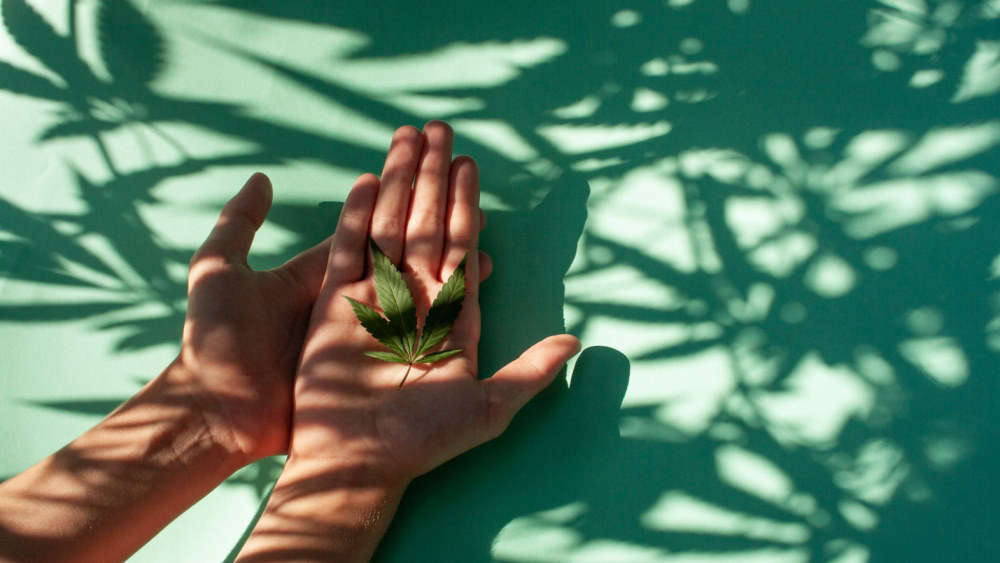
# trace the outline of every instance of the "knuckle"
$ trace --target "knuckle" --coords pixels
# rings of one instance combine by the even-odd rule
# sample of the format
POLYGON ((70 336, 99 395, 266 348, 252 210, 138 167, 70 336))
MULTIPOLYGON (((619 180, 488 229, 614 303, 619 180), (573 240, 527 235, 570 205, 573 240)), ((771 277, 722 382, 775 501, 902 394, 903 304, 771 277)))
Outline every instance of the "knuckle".
POLYGON ((227 274, 231 269, 232 263, 226 256, 212 252, 203 252, 199 251, 192 259, 189 266, 189 279, 192 284, 201 282, 207 279, 227 274))
POLYGON ((376 215, 371 222, 371 229, 373 234, 388 236, 396 235, 402 232, 405 223, 399 217, 392 215, 376 215))
POLYGON ((475 236, 471 233, 464 232, 454 233, 448 238, 451 245, 460 249, 467 251, 472 248, 476 244, 475 236))
POLYGON ((444 221, 444 212, 436 206, 421 206, 412 208, 409 224, 409 230, 413 230, 421 232, 436 231, 444 221))
POLYGON ((366 225, 370 216, 368 212, 344 207, 340 219, 339 224, 349 228, 352 227, 361 227, 366 225))

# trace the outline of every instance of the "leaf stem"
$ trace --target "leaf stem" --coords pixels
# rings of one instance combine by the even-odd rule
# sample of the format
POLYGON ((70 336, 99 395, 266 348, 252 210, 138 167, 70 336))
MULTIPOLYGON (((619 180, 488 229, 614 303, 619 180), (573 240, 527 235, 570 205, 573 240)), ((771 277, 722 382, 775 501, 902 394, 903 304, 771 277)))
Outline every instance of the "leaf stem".
POLYGON ((412 368, 413 363, 409 363, 408 366, 403 378, 399 384, 398 388, 401 388, 405 382, 412 368))

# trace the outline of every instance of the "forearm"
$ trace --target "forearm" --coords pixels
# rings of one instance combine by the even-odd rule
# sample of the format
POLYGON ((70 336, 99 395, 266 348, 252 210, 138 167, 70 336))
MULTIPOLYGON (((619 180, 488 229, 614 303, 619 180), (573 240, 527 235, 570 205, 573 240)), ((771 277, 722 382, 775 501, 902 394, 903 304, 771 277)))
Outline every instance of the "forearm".
POLYGON ((185 390, 183 369, 175 362, 141 391, 96 426, 59 451, 0 486, 0 561, 112 561, 125 559, 173 519, 243 464, 243 459, 213 435, 202 413, 185 390))
POLYGON ((383 479, 378 474, 360 467, 346 467, 331 460, 299 459, 291 457, 286 465, 263 514, 237 559, 241 563, 273 561, 315 561, 362 562, 370 559, 394 514, 408 483, 383 479))

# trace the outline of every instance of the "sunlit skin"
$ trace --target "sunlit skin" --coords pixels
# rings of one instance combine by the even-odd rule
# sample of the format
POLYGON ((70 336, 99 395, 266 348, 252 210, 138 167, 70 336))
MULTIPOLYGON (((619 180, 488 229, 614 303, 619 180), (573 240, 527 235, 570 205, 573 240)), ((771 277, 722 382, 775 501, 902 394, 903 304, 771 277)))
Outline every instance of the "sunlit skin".
POLYGON ((445 123, 431 122, 422 131, 406 126, 395 134, 381 178, 369 174, 359 178, 348 197, 335 235, 275 270, 255 272, 246 264, 250 246, 271 205, 271 183, 261 174, 254 175, 224 208, 213 231, 191 261, 189 303, 179 358, 109 417, 58 452, 0 485, 0 561, 112 561, 125 559, 173 519, 240 467, 269 455, 288 452, 289 459, 262 518, 240 556, 244 560, 367 560, 381 537, 410 479, 501 433, 518 409, 546 385, 580 344, 567 334, 543 340, 491 378, 478 380, 476 350, 479 338, 478 286, 492 265, 476 248, 483 217, 478 205, 478 171, 469 157, 451 158, 452 131, 445 123), (360 326, 344 296, 376 304, 367 248, 369 235, 404 272, 422 318, 448 273, 467 255, 468 288, 462 312, 442 347, 465 348, 463 353, 435 364, 416 366, 405 386, 398 388, 402 365, 383 363, 363 354, 379 344, 360 326))
POLYGON ((479 288, 480 258, 477 247, 480 220, 478 173, 475 162, 465 156, 452 159, 452 131, 446 124, 431 121, 422 132, 406 126, 396 132, 381 177, 361 176, 348 197, 331 246, 329 265, 307 335, 295 389, 292 437, 288 462, 266 510, 241 554, 241 560, 367 560, 385 529, 409 480, 502 432, 520 407, 549 383, 566 360, 579 350, 577 339, 563 334, 542 341, 490 378, 478 380, 476 351, 480 334, 479 288), (405 386, 398 388, 405 366, 383 362, 363 355, 378 344, 358 323, 345 295, 371 305, 378 302, 366 252, 369 234, 392 261, 401 265, 421 318, 451 271, 467 256, 468 285, 462 311, 441 349, 464 348, 463 353, 434 364, 415 366, 405 386))

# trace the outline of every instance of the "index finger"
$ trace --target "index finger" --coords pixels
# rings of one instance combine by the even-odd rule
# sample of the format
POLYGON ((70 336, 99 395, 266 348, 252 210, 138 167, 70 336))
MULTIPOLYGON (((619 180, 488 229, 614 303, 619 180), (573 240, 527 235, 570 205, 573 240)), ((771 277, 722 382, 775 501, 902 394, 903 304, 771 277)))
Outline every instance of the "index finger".
POLYGON ((337 283, 356 281, 364 275, 368 236, 373 211, 380 188, 379 178, 371 174, 364 174, 358 178, 346 199, 331 243, 326 275, 327 283, 339 284, 337 283))

